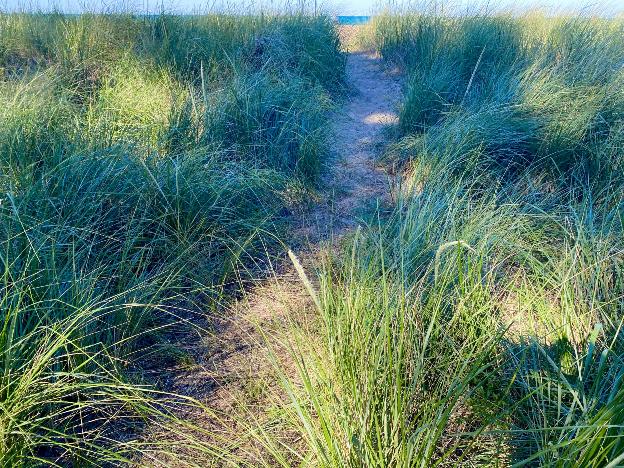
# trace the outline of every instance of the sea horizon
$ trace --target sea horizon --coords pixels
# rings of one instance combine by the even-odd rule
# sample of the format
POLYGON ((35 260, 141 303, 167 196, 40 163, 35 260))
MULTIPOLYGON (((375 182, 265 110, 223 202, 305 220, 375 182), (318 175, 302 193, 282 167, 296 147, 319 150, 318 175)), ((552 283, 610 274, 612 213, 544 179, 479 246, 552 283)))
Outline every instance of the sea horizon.
POLYGON ((353 25, 364 24, 369 22, 371 17, 370 15, 337 15, 336 17, 338 24, 345 25, 353 25))

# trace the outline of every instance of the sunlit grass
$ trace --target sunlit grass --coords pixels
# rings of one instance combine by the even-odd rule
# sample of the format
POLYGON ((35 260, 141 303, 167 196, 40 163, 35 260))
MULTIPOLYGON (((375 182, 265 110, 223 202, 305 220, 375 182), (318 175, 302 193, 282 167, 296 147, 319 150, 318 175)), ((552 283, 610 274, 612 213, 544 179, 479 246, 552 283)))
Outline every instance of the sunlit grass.
MULTIPOLYGON (((344 242, 343 248, 320 268, 318 294, 320 299, 318 324, 310 330, 300 327, 291 347, 297 373, 282 372, 282 387, 287 397, 282 424, 299 434, 306 448, 299 461, 309 466, 618 466, 624 458, 621 381, 624 376, 622 338, 623 261, 621 152, 624 48, 621 19, 495 15, 443 16, 434 12, 379 15, 364 29, 362 40, 405 73, 405 91, 395 141, 391 141, 383 159, 401 170, 402 190, 392 214, 380 217, 344 242)), ((276 452, 285 453, 277 438, 263 437, 264 443, 276 452)))

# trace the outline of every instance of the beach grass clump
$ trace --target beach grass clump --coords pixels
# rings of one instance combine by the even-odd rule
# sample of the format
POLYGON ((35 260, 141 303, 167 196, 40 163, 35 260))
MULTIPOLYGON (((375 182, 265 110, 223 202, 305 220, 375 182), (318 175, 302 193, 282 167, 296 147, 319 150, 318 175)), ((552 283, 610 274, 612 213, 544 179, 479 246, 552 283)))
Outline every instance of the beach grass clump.
POLYGON ((102 82, 85 118, 88 126, 86 132, 94 137, 94 146, 107 147, 120 143, 140 145, 147 149, 157 149, 161 142, 166 145, 168 133, 176 123, 176 117, 188 96, 188 92, 182 83, 176 81, 166 69, 161 69, 145 64, 130 61, 119 63, 102 82))
POLYGON ((342 81, 343 60, 330 19, 322 16, 273 15, 135 16, 129 14, 75 15, 33 13, 0 14, 0 232, 2 347, 0 462, 3 466, 30 464, 116 465, 130 462, 142 452, 152 455, 169 448, 139 439, 143 428, 183 424, 172 409, 199 403, 166 395, 142 377, 141 367, 172 361, 162 350, 172 337, 208 325, 210 312, 228 299, 224 285, 264 259, 284 225, 284 215, 302 200, 292 197, 316 183, 327 150, 325 113, 342 81))
MULTIPOLYGON (((290 400, 282 421, 300 435, 308 451, 302 461, 320 466, 616 466, 623 461, 622 387, 624 350, 622 338, 623 204, 620 168, 622 161, 622 20, 611 18, 493 14, 445 15, 434 8, 427 12, 379 15, 366 27, 365 38, 391 65, 401 68, 406 76, 397 132, 384 157, 401 179, 392 209, 378 212, 367 225, 343 241, 343 248, 319 269, 319 320, 315 328, 301 330, 291 349, 299 370, 294 378, 284 371, 281 380, 290 400)), ((265 438, 265 443, 279 452, 277 443, 265 438)))
MULTIPOLYGON (((72 139, 75 129, 75 117, 77 110, 68 93, 65 92, 58 81, 56 73, 52 71, 38 73, 23 80, 15 81, 3 81, 0 85, 0 98, 2 105, 0 116, 2 138, 0 162, 2 166, 2 175, 3 183, 19 184, 24 176, 28 181, 28 175, 45 161, 59 162, 58 156, 62 153, 67 141, 72 139)), ((3 189, 7 190, 9 186, 4 184, 3 189)))
POLYGON ((400 127, 405 134, 432 129, 447 115, 454 115, 459 109, 475 116, 479 120, 486 120, 488 116, 478 117, 485 109, 512 114, 520 129, 517 139, 529 144, 529 153, 553 166, 557 170, 567 170, 581 162, 590 168, 599 164, 594 156, 599 151, 598 147, 610 138, 611 132, 619 127, 621 100, 620 86, 622 75, 621 21, 586 18, 554 18, 549 20, 532 15, 518 19, 508 16, 477 15, 464 18, 438 18, 429 14, 381 18, 371 26, 384 39, 377 44, 382 55, 403 65, 411 77, 401 115, 400 127))

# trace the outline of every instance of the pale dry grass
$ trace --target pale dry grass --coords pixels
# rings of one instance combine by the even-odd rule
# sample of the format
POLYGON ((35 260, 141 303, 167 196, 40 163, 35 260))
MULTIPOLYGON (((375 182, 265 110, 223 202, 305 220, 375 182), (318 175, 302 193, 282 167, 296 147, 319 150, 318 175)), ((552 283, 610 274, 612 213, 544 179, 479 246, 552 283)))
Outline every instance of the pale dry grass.
POLYGON ((364 26, 362 25, 339 25, 337 28, 339 35, 341 46, 343 51, 348 52, 359 52, 364 50, 359 40, 359 36, 364 26))

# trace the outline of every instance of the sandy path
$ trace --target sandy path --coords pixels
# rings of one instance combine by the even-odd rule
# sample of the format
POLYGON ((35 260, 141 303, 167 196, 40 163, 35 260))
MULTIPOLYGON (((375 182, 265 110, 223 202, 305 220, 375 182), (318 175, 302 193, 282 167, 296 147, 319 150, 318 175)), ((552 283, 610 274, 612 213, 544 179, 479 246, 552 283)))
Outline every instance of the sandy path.
POLYGON ((357 224, 357 208, 371 203, 378 199, 385 199, 389 196, 388 177, 375 163, 379 146, 384 140, 383 132, 384 128, 397 122, 398 118, 395 110, 399 97, 399 84, 382 69, 380 59, 365 53, 349 54, 347 65, 347 82, 354 88, 354 95, 343 110, 335 114, 334 127, 335 143, 338 156, 338 163, 330 173, 332 178, 329 185, 337 191, 342 188, 342 194, 336 198, 336 215, 347 227, 357 224))
POLYGON ((343 107, 336 111, 332 117, 333 122, 331 142, 333 153, 325 179, 325 199, 311 213, 310 219, 305 220, 309 238, 311 243, 327 240, 334 236, 338 237, 357 225, 359 212, 374 205, 377 200, 387 200, 389 196, 389 182, 387 174, 375 164, 379 147, 384 141, 384 128, 395 123, 397 119, 396 108, 400 93, 400 84, 384 69, 380 59, 369 53, 350 53, 348 57, 346 69, 347 83, 351 90, 351 94, 343 107))
MULTIPOLYGON (((261 279, 217 321, 214 335, 204 338, 200 346, 193 342, 194 364, 179 372, 175 372, 168 386, 170 391, 191 396, 205 403, 222 418, 218 423, 208 414, 188 414, 198 425, 221 434, 225 440, 235 440, 242 430, 241 420, 250 416, 260 418, 268 403, 263 398, 266 389, 275 384, 275 375, 267 356, 267 343, 258 330, 271 333, 286 330, 289 317, 303 318, 313 309, 311 301, 286 255, 273 266, 274 274, 269 278, 261 279)), ((380 203, 386 203, 390 196, 388 175, 375 164, 378 149, 384 140, 384 128, 398 121, 395 110, 400 94, 400 85, 382 66, 380 59, 368 53, 350 53, 347 62, 347 81, 351 91, 349 98, 331 117, 333 125, 330 141, 332 151, 322 186, 321 200, 305 213, 297 215, 293 222, 295 229, 290 244, 310 275, 322 250, 336 245, 336 241, 358 225, 358 215, 380 203)), ((151 461, 146 464, 154 466, 170 466, 170 462, 151 461)), ((270 343, 273 349, 279 348, 278 343, 270 343)))

